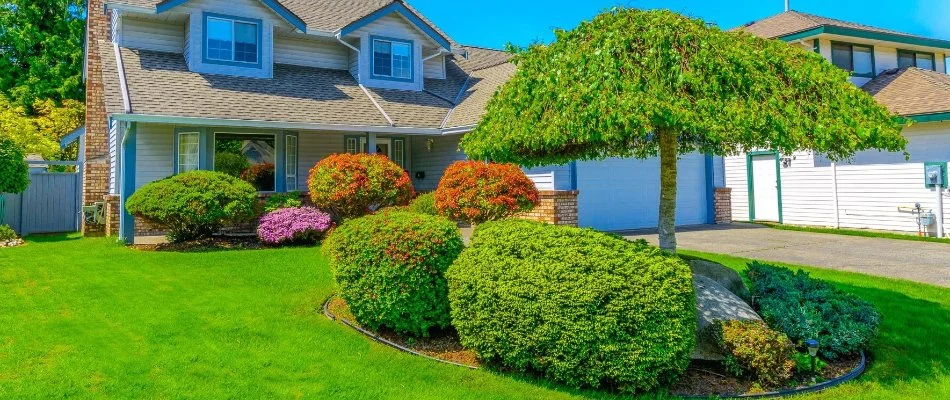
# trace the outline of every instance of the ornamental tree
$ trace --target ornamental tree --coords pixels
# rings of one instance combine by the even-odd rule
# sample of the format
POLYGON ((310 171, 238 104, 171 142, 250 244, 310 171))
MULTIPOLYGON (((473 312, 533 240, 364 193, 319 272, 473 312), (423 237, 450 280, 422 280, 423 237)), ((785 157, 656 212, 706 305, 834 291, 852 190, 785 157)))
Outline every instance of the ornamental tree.
POLYGON ((481 223, 487 221, 501 219, 514 214, 532 209, 539 201, 539 194, 534 184, 519 167, 513 164, 486 163, 481 161, 457 161, 447 168, 434 194, 436 210, 442 215, 472 223, 481 223))
POLYGON ((676 161, 680 155, 693 152, 728 156, 755 149, 769 149, 787 153, 799 150, 811 150, 835 160, 850 157, 856 151, 874 148, 889 151, 903 150, 902 123, 866 93, 849 82, 848 73, 825 61, 819 54, 775 40, 762 39, 743 32, 727 32, 672 12, 614 8, 570 31, 556 30, 556 40, 549 45, 537 44, 515 52, 516 74, 488 103, 486 115, 474 131, 464 137, 460 146, 470 157, 535 166, 614 157, 661 158, 659 228, 661 248, 675 252, 676 161))
MULTIPOLYGON (((29 176, 29 169, 22 151, 12 140, 6 138, 0 137, 0 179, 0 193, 21 193, 26 190, 30 183, 29 176)), ((0 201, 2 201, 2 196, 0 196, 0 201)))
POLYGON ((362 216, 384 207, 407 205, 415 194, 407 172, 383 155, 377 154, 344 154, 332 154, 318 162, 310 172, 308 183, 312 203, 322 210, 331 211, 339 217, 345 218, 362 216))

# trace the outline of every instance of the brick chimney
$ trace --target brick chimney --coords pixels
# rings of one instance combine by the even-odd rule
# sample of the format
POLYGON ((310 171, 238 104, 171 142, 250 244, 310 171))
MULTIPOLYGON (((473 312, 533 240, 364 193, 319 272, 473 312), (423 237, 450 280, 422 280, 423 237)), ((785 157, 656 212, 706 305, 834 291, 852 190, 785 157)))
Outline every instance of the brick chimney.
MULTIPOLYGON (((110 18, 104 8, 104 0, 88 0, 87 19, 86 104, 85 162, 83 170, 83 189, 82 201, 84 206, 103 201, 104 196, 108 194, 109 183, 108 123, 106 114, 99 41, 103 41, 104 44, 110 40, 110 18)), ((83 236, 102 236, 105 232, 105 225, 87 225, 83 220, 82 230, 83 236)))

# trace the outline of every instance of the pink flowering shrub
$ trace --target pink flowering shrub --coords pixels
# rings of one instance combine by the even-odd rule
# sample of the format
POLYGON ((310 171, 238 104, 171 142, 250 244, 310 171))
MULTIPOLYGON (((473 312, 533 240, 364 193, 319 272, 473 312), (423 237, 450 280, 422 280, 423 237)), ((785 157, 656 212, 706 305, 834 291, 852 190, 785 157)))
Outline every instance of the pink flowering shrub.
POLYGON ((273 245, 284 244, 310 244, 315 243, 334 225, 330 215, 313 207, 292 207, 279 209, 266 214, 261 218, 258 229, 258 236, 262 243, 273 245))

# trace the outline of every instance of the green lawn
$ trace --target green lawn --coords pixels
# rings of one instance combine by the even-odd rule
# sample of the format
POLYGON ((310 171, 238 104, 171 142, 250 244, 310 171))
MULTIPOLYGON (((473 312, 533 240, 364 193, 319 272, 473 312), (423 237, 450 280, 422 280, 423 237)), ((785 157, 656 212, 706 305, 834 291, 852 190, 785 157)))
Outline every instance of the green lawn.
POLYGON ((757 224, 780 230, 842 235, 847 236, 852 236, 903 240, 929 242, 950 244, 950 239, 927 236, 917 236, 916 234, 906 233, 886 232, 866 230, 841 229, 831 228, 790 225, 765 222, 757 222, 757 224))
MULTIPOLYGON (((0 398, 298 398, 487 399, 612 398, 610 394, 573 391, 530 379, 443 365, 410 356, 369 341, 345 327, 326 319, 319 311, 321 301, 333 290, 328 269, 316 248, 200 253, 153 253, 122 248, 106 239, 81 239, 61 236, 33 238, 26 247, 0 250, 0 398)), ((822 395, 828 398, 845 395, 890 398, 950 397, 950 362, 946 337, 950 322, 950 290, 904 282, 869 278, 853 274, 825 272, 816 276, 829 279, 878 304, 884 316, 882 337, 875 345, 876 362, 862 381, 822 395)))

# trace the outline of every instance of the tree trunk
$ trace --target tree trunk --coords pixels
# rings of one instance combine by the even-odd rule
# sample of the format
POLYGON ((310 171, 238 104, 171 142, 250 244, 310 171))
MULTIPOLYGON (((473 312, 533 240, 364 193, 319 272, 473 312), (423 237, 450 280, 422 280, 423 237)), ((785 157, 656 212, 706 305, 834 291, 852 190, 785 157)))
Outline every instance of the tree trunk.
POLYGON ((675 254, 677 244, 675 234, 675 220, 677 189, 677 150, 678 146, 676 134, 665 130, 658 131, 659 139, 659 149, 661 169, 660 184, 659 220, 658 225, 660 248, 675 254))

